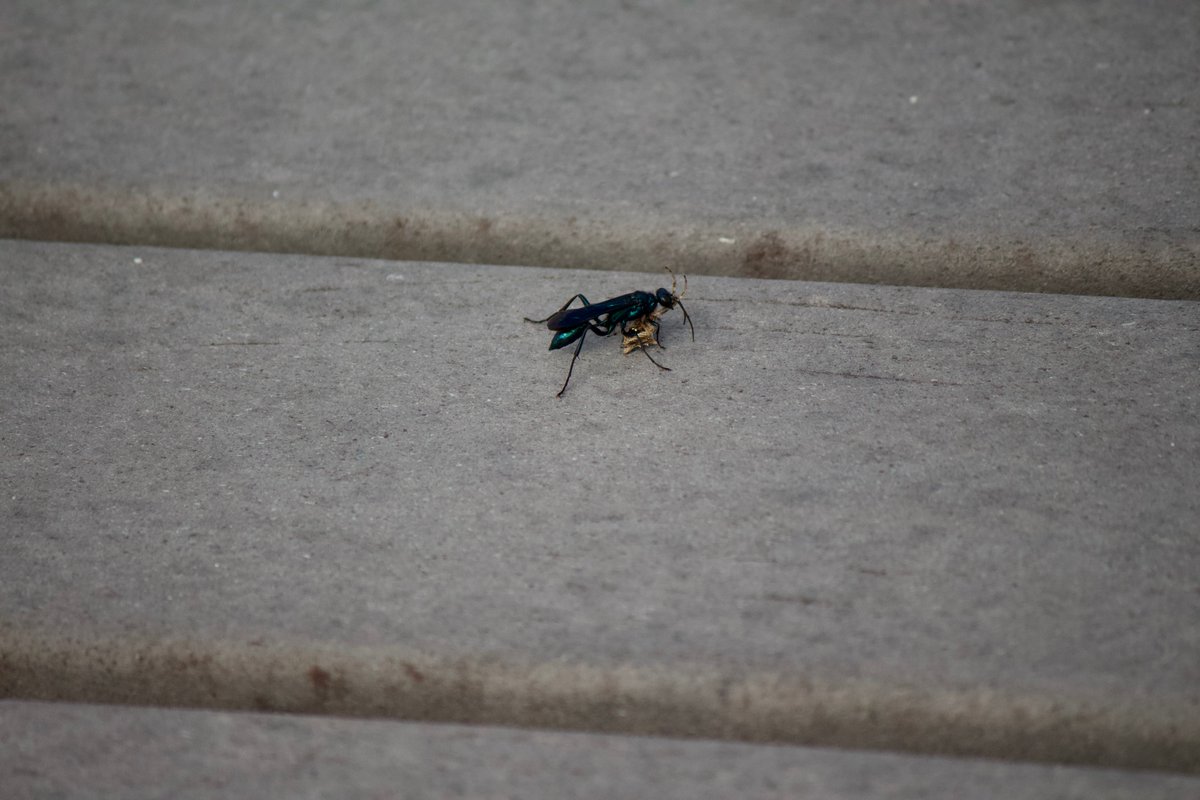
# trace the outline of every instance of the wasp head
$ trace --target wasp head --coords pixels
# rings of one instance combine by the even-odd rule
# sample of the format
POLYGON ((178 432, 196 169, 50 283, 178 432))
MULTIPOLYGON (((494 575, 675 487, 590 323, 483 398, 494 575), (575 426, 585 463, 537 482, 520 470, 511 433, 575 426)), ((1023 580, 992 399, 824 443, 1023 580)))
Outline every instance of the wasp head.
POLYGON ((687 286, 687 278, 684 274, 684 285, 683 290, 676 294, 676 275, 668 268, 666 269, 672 275, 672 286, 670 290, 661 287, 656 291, 655 298, 660 308, 655 310, 659 312, 653 315, 656 319, 663 311, 673 309, 677 304, 683 313, 691 331, 692 338, 694 342, 694 327, 686 309, 682 304, 681 299, 686 294, 687 286))

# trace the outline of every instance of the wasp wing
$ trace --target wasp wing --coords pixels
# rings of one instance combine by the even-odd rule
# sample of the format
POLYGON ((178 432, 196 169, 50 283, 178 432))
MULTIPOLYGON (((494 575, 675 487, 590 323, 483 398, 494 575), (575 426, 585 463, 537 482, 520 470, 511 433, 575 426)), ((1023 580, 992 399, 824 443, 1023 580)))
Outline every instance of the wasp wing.
POLYGON ((602 317, 616 311, 626 310, 630 308, 647 306, 647 299, 654 300, 647 292, 637 291, 574 309, 562 310, 551 316, 546 323, 548 330, 567 330, 598 321, 602 317))

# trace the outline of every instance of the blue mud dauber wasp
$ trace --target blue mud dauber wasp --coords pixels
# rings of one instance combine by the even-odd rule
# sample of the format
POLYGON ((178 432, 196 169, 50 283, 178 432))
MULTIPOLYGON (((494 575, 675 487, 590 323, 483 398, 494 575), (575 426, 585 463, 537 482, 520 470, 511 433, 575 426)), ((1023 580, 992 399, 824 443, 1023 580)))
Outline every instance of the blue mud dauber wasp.
POLYGON ((578 340, 564 384, 556 396, 561 398, 568 385, 585 337, 589 331, 600 336, 609 336, 619 330, 622 335, 622 350, 625 355, 638 348, 661 370, 670 371, 670 368, 658 363, 647 350, 652 345, 665 349, 658 340, 661 316, 678 304, 688 324, 694 342, 694 326, 681 300, 687 289, 687 279, 685 274, 683 291, 677 294, 675 274, 668 269, 672 277, 672 289, 659 288, 656 292, 636 291, 593 304, 581 293, 575 295, 549 317, 539 320, 524 318, 528 322, 547 325, 548 329, 555 332, 549 347, 551 351, 564 347, 578 340), (577 299, 583 302, 582 308, 567 309, 577 299))

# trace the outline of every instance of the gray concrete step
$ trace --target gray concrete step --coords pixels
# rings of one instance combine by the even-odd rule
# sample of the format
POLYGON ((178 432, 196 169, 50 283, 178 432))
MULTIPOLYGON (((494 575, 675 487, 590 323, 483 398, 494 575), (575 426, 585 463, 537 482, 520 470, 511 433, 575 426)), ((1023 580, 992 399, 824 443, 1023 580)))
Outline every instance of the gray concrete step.
POLYGON ((1199 778, 1155 773, 1013 764, 981 760, 951 759, 702 741, 690 741, 261 714, 257 715, 0 701, 0 774, 7 799, 100 797, 143 798, 383 797, 494 798, 830 798, 834 800, 974 798, 1172 798, 1200 796, 1199 778))
POLYGON ((1200 547, 1197 304, 1191 303, 691 277, 685 302, 697 329, 693 344, 677 310, 663 318, 664 372, 611 340, 588 338, 565 396, 556 400, 571 354, 546 351, 549 332, 520 318, 545 315, 578 290, 595 300, 659 282, 643 275, 8 242, 0 244, 0 477, 5 556, 0 562, 0 696, 305 711, 790 742, 1185 770, 1200 768, 1200 547))
POLYGON ((919 5, 873 0, 731 4, 709 0, 650 4, 351 2, 332 8, 318 0, 251 5, 232 0, 99 6, 79 1, 8 0, 0 12, 0 236, 574 267, 659 270, 662 265, 696 273, 1200 299, 1200 194, 1195 155, 1200 147, 1200 5, 1190 0, 919 5))

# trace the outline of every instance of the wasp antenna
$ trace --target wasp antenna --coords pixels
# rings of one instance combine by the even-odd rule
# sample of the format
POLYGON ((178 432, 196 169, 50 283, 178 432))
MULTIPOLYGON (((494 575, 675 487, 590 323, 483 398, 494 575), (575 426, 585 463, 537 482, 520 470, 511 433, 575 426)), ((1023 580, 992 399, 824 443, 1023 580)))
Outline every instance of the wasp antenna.
POLYGON ((693 342, 695 341, 694 328, 690 316, 681 302, 682 301, 676 301, 683 313, 691 331, 691 335, 693 342))

